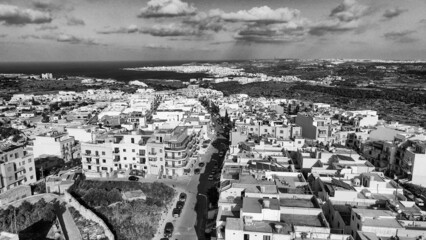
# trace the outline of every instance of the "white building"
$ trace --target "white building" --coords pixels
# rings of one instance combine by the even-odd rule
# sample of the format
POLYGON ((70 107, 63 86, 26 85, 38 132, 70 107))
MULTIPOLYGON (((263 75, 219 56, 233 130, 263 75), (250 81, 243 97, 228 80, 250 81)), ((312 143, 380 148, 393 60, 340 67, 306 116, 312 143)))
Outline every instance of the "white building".
POLYGON ((74 137, 69 136, 68 133, 61 133, 56 131, 52 131, 37 136, 35 137, 33 150, 35 158, 50 156, 56 156, 63 159, 66 162, 71 160, 75 151, 75 144, 74 137))

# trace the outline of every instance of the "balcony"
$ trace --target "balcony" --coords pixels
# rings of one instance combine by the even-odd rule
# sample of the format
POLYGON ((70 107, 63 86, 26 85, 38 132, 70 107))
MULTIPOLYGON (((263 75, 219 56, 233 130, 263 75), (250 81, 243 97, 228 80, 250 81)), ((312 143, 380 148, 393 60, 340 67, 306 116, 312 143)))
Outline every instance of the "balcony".
POLYGON ((113 151, 112 154, 115 155, 119 155, 121 153, 118 151, 113 151))
POLYGON ((20 167, 18 168, 17 168, 15 172, 17 173, 20 172, 25 171, 25 167, 20 167))
POLYGON ((20 181, 25 179, 26 177, 26 175, 21 175, 17 177, 16 180, 16 181, 20 181))
POLYGON ((155 152, 149 152, 148 155, 153 155, 154 156, 158 154, 155 152))
POLYGON ((118 156, 116 156, 113 160, 113 162, 119 162, 120 161, 120 157, 118 156))
POLYGON ((173 161, 181 160, 185 160, 188 156, 189 155, 185 153, 184 155, 180 156, 173 156, 175 157, 170 156, 166 156, 165 159, 168 160, 175 160, 173 161))

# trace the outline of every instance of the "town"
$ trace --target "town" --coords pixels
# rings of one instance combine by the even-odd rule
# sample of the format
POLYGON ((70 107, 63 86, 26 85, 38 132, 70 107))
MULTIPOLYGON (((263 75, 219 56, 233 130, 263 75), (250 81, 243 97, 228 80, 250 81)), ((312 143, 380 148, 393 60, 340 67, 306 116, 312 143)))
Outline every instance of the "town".
POLYGON ((423 239, 426 229, 426 215, 424 203, 426 199, 426 134, 424 128, 381 119, 375 109, 348 110, 317 102, 281 98, 251 97, 246 94, 233 94, 226 96, 220 91, 193 84, 177 90, 157 91, 142 83, 134 94, 106 88, 39 94, 15 94, 9 99, 1 99, 0 188, 0 221, 1 239, 211 239, 224 240, 319 239, 324 240, 423 239))

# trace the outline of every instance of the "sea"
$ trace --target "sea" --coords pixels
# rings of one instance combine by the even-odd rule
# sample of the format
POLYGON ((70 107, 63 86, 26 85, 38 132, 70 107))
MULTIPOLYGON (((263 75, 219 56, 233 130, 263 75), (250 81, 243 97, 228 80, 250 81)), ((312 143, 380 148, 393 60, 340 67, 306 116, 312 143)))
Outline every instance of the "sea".
MULTIPOLYGON (((189 81, 192 78, 197 78, 208 77, 208 75, 203 73, 181 73, 166 71, 137 71, 123 70, 123 68, 148 67, 163 66, 176 66, 184 64, 194 64, 194 62, 186 61, 160 61, 156 62, 152 61, 125 61, 120 62, 34 62, 16 63, 0 62, 0 73, 8 74, 12 73, 31 74, 52 73, 54 77, 76 76, 89 78, 112 79, 125 82, 135 80, 147 80, 156 79, 189 81)), ((208 62, 196 62, 199 64, 208 62)))

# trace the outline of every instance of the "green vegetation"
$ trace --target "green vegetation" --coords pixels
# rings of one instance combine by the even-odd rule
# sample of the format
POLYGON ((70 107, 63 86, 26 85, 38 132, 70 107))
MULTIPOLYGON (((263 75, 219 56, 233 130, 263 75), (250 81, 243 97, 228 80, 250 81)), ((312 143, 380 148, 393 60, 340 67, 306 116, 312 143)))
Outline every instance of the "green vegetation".
POLYGON ((426 197, 426 188, 421 186, 410 183, 404 183, 402 184, 401 184, 404 188, 411 192, 415 195, 419 195, 425 197, 426 197))
POLYGON ((172 201, 173 197, 176 193, 173 189, 164 184, 155 182, 150 183, 111 181, 92 181, 86 180, 76 182, 68 191, 89 208, 101 217, 111 228, 116 235, 117 239, 143 239, 152 239, 158 227, 158 223, 161 217, 162 212, 166 211, 166 205, 172 201), (147 197, 146 201, 142 200, 138 200, 129 202, 124 202, 121 196, 122 192, 134 190, 142 190, 147 197))
POLYGON ((88 220, 81 215, 75 208, 69 206, 69 210, 78 228, 83 239, 90 239, 109 240, 107 239, 109 238, 105 237, 98 238, 98 236, 104 236, 104 231, 102 227, 98 224, 95 222, 88 220))
POLYGON ((0 127, 0 140, 3 140, 10 137, 11 136, 13 136, 13 140, 19 140, 21 132, 20 130, 14 128, 8 127, 0 127))
MULTIPOLYGON (((25 201, 17 208, 10 206, 6 209, 0 209, 0 228, 2 231, 13 232, 20 232, 25 230, 25 234, 31 234, 27 229, 36 224, 43 223, 42 225, 50 228, 52 222, 56 219, 55 208, 55 203, 46 203, 44 199, 40 199, 37 203, 33 204, 25 201)), ((40 233, 40 229, 34 229, 35 231, 31 233, 34 234, 40 233)), ((41 239, 39 238, 32 238, 35 239, 41 239)))

